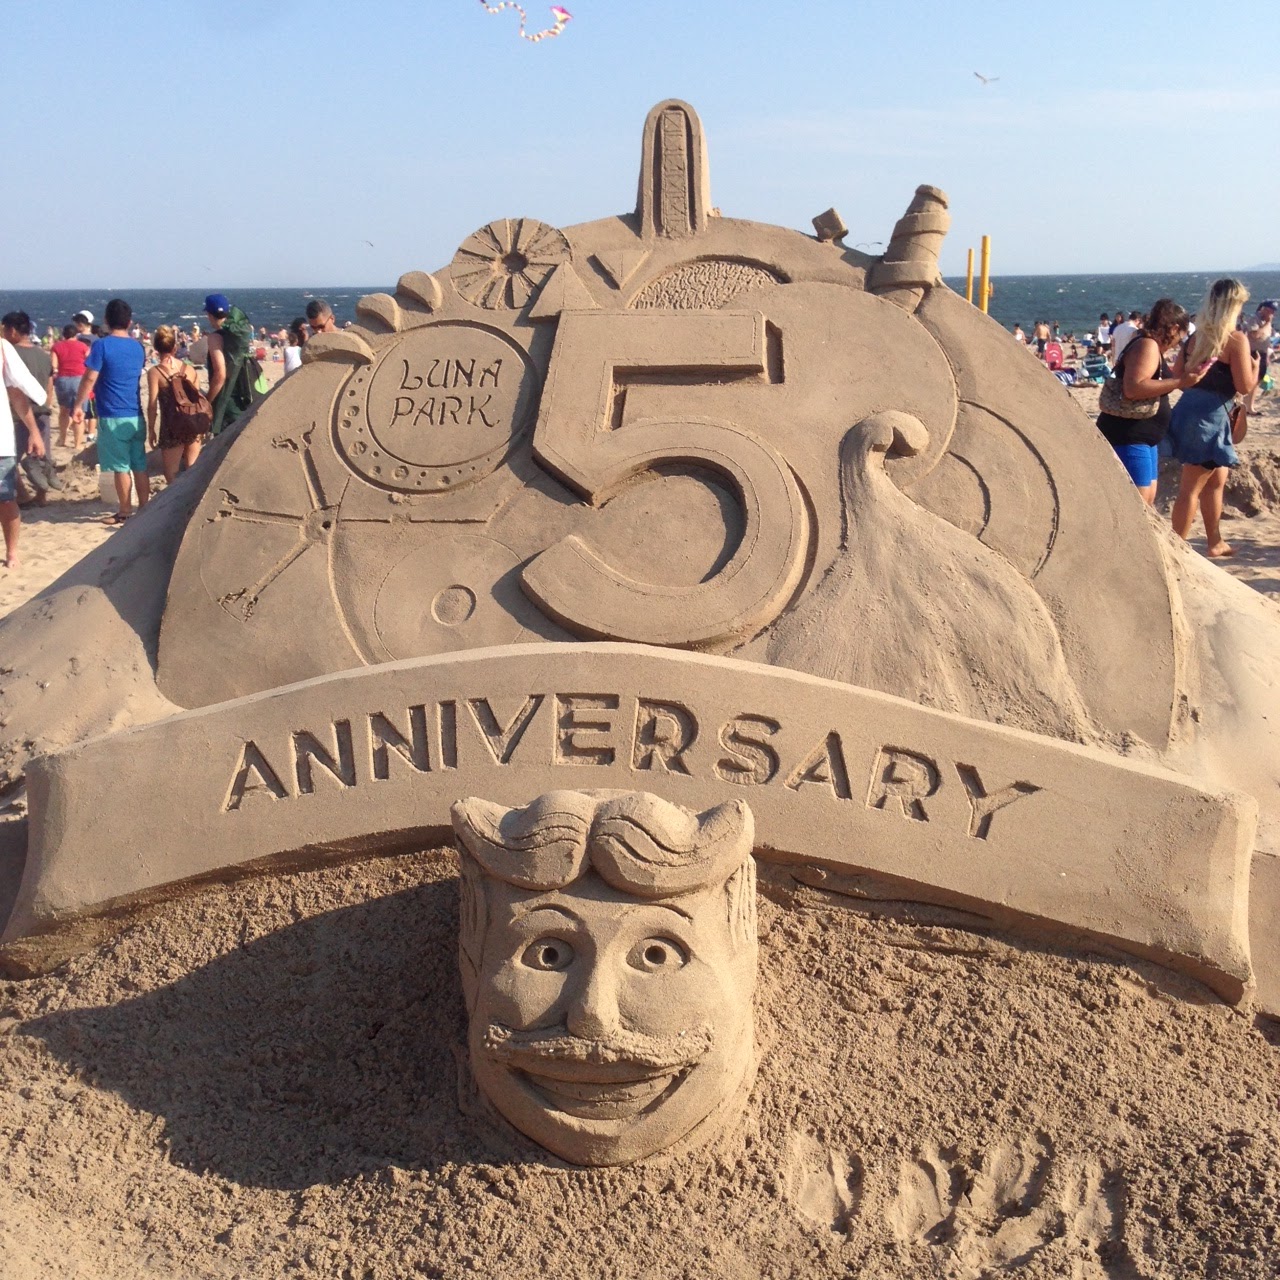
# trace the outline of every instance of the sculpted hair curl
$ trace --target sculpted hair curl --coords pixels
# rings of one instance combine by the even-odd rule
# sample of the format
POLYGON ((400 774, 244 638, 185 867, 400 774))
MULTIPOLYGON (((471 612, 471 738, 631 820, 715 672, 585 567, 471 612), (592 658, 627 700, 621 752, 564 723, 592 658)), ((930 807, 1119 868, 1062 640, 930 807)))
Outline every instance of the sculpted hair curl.
POLYGON ((644 900, 670 898, 723 886, 726 916, 737 945, 754 945, 757 931, 753 817, 747 804, 737 799, 696 814, 648 793, 556 791, 543 794, 526 807, 511 809, 482 799, 468 798, 452 805, 451 816, 460 857, 461 920, 459 941, 464 994, 469 1009, 473 1007, 488 923, 487 880, 500 880, 534 894, 565 888, 594 870, 611 887, 644 900))
POLYGON ((593 869, 612 887, 642 898, 671 897, 724 883, 750 853, 754 837, 753 818, 745 803, 736 799, 696 815, 647 792, 601 793, 555 791, 544 794, 524 809, 511 809, 475 798, 459 801, 451 808, 454 830, 463 849, 491 875, 527 890, 547 891, 564 887, 593 869))

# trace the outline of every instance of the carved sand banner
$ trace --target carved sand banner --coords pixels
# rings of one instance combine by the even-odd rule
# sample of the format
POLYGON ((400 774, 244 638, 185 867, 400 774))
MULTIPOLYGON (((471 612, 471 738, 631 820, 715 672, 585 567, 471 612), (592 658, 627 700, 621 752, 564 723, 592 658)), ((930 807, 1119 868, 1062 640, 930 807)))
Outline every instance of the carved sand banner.
POLYGON ((26 873, 5 941, 52 933, 62 925, 178 895, 205 880, 429 846, 447 836, 451 803, 472 794, 513 806, 550 789, 640 789, 697 810, 740 794, 756 816, 756 857, 813 869, 799 874, 849 887, 868 876, 898 897, 960 907, 1004 925, 1060 929, 1169 963, 1235 1000, 1248 982, 1247 891, 1255 809, 1248 798, 1205 792, 1171 773, 1063 742, 931 710, 890 696, 754 663, 625 644, 560 643, 492 649, 343 672, 180 715, 44 757, 30 764, 32 829, 26 873))

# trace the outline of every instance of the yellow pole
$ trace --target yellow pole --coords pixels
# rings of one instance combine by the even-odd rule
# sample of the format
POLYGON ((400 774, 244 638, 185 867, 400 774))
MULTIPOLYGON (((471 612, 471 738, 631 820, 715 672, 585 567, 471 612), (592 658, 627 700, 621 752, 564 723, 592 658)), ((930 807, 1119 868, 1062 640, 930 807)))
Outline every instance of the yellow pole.
POLYGON ((974 266, 974 252, 971 247, 967 252, 966 295, 966 301, 972 304, 973 300, 974 266))
POLYGON ((990 235, 983 235, 981 243, 981 258, 979 292, 979 305, 982 312, 987 314, 990 291, 990 235))

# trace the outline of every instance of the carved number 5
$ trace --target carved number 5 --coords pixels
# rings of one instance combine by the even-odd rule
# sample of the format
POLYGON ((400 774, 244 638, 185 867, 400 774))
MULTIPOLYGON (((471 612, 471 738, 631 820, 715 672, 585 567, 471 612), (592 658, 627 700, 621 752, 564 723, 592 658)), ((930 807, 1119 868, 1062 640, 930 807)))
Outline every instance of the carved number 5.
POLYGON ((736 494, 744 515, 744 534, 730 561, 707 582, 675 587, 635 581, 611 567, 575 534, 541 552, 523 571, 524 589, 548 614, 580 634, 672 646, 710 644, 749 634, 778 616, 802 574, 806 548, 806 516, 799 490, 785 461, 759 437, 730 423, 699 418, 680 421, 641 420, 610 429, 618 370, 648 374, 706 372, 708 383, 728 374, 764 373, 766 357, 764 317, 755 312, 728 312, 675 314, 566 312, 561 315, 533 441, 538 460, 597 507, 638 473, 662 464, 690 464, 716 472, 736 494))

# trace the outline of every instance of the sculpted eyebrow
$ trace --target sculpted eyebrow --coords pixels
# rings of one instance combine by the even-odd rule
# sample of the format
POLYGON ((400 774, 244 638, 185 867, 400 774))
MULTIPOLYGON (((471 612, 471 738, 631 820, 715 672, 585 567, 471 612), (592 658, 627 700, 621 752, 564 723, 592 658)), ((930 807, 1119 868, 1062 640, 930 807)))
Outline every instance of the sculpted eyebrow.
POLYGON ((562 916, 576 923, 582 923, 581 918, 569 909, 555 904, 545 903, 526 905, 517 905, 512 908, 514 918, 519 919, 536 912, 552 912, 562 916))
POLYGON ((672 912, 691 922, 693 918, 692 914, 677 906, 671 903, 663 902, 653 902, 645 904, 646 906, 655 907, 672 912))
POLYGON ((669 911, 682 919, 692 921, 692 915, 681 906, 676 906, 675 902, 627 902, 626 906, 621 909, 626 912, 644 910, 657 906, 660 910, 669 911))
MULTIPOLYGON (((542 912, 553 912, 577 924, 583 924, 582 918, 571 910, 557 904, 545 903, 526 905, 515 905, 512 909, 513 919, 522 919, 532 914, 542 912)), ((656 907, 671 912, 692 923, 693 918, 691 914, 680 907, 668 902, 652 902, 643 904, 627 905, 624 910, 634 910, 640 907, 656 907)))

